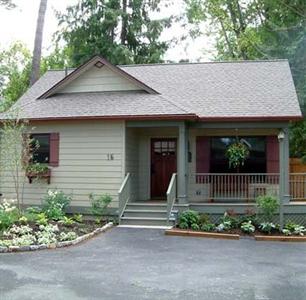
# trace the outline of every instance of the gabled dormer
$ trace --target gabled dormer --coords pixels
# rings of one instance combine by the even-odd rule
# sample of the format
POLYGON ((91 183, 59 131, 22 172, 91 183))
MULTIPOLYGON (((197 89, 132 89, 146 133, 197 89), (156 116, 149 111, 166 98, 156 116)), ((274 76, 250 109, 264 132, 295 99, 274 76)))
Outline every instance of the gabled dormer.
POLYGON ((143 91, 150 94, 158 94, 158 92, 118 67, 112 64, 105 59, 99 56, 95 56, 89 60, 66 76, 38 98, 39 99, 44 99, 52 96, 56 94, 76 93, 101 92, 135 91, 143 91))

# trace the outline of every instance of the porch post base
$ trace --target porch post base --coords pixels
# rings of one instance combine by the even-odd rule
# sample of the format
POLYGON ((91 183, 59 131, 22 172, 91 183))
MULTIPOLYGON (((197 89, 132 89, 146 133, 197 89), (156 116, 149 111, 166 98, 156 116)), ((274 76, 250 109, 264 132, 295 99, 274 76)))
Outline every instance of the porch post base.
POLYGON ((291 196, 289 195, 284 195, 283 198, 283 204, 289 204, 291 199, 291 196))
POLYGON ((188 203, 187 198, 187 196, 185 195, 181 195, 183 196, 178 196, 178 203, 181 204, 187 204, 188 203))

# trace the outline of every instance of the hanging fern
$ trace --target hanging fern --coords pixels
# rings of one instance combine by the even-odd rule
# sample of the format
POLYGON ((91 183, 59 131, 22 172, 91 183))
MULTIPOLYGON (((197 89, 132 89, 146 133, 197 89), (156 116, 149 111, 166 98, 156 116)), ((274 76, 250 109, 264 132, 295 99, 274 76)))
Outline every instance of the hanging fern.
POLYGON ((237 168, 237 169, 241 166, 243 166, 246 160, 249 156, 250 152, 247 146, 243 143, 239 141, 236 141, 236 142, 230 145, 226 150, 226 157, 228 158, 229 162, 229 167, 232 168, 237 168))

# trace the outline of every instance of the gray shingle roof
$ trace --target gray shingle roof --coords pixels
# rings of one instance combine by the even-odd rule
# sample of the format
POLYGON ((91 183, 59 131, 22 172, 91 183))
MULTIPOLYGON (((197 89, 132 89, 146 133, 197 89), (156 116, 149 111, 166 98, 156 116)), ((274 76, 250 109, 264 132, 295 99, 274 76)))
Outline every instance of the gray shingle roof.
POLYGON ((201 118, 251 118, 281 118, 294 119, 301 116, 301 113, 288 63, 285 59, 276 61, 231 62, 186 64, 168 64, 121 66, 120 68, 160 93, 156 95, 143 92, 106 92, 63 94, 58 94, 49 98, 36 100, 40 96, 65 76, 64 71, 49 71, 31 88, 20 98, 17 104, 22 108, 22 117, 31 119, 85 117, 153 116, 170 115, 195 115, 201 118))

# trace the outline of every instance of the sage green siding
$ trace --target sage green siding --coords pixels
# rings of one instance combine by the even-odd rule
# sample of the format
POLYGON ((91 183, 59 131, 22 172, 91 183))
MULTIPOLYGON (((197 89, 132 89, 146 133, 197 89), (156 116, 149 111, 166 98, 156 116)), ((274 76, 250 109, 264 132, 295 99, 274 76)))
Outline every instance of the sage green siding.
MULTIPOLYGON (((124 174, 124 122, 100 121, 83 122, 54 122, 35 124, 35 129, 31 132, 42 133, 57 132, 60 134, 59 163, 59 167, 52 167, 51 184, 49 185, 44 181, 34 182, 30 185, 27 180, 25 181, 24 196, 24 204, 40 204, 43 197, 48 189, 58 189, 72 195, 73 199, 72 206, 89 206, 88 197, 89 193, 100 194, 109 193, 113 198, 112 207, 118 207, 118 191, 122 182, 124 174), (108 159, 109 154, 113 155, 113 160, 108 159)), ((0 191, 5 198, 15 198, 12 176, 8 173, 6 173, 2 170, 0 178, 0 191)))
POLYGON ((125 132, 126 136, 125 137, 125 156, 126 160, 125 163, 125 167, 126 173, 130 173, 131 175, 131 184, 132 182, 131 191, 131 200, 133 201, 138 200, 139 182, 139 175, 138 171, 139 165, 139 143, 138 139, 137 134, 134 130, 130 129, 127 128, 125 132))
POLYGON ((104 65, 102 68, 93 67, 81 75, 76 79, 69 83, 58 92, 63 93, 89 92, 120 91, 140 90, 141 89, 127 79, 121 75, 117 74, 104 65))

